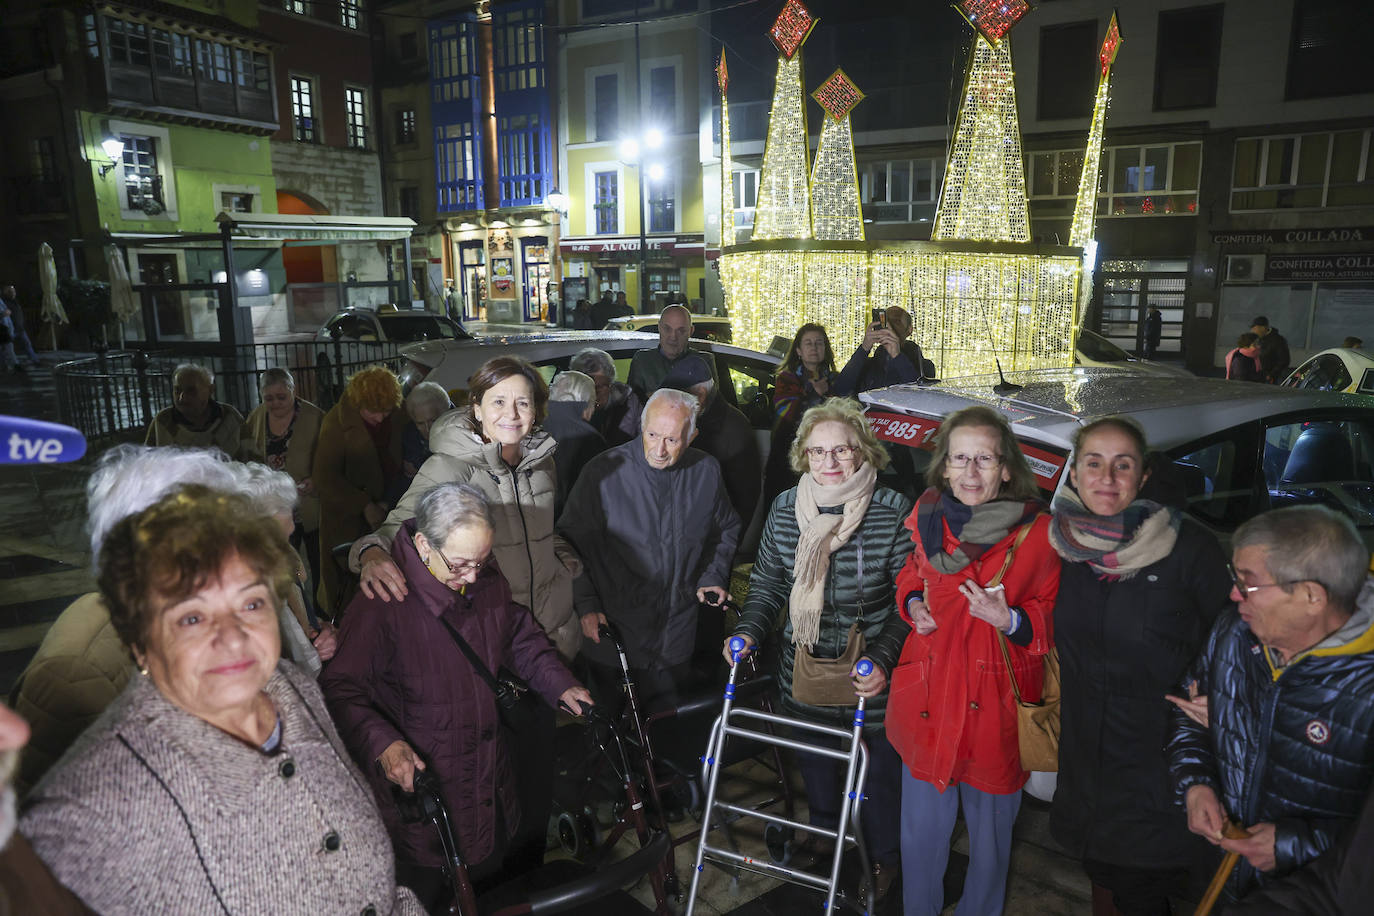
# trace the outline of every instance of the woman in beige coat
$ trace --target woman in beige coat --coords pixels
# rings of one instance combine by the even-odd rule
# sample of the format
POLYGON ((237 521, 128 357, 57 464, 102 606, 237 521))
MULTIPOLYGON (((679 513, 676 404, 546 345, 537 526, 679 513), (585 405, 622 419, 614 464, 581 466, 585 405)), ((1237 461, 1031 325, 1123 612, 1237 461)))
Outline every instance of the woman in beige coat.
POLYGON ((291 542, 298 547, 303 543, 313 579, 319 581, 319 546, 320 506, 312 475, 317 443, 325 414, 318 406, 297 396, 294 378, 288 369, 276 367, 264 371, 260 383, 261 404, 248 415, 244 428, 244 438, 270 468, 289 473, 297 485, 299 500, 296 511, 298 530, 291 542))
MULTIPOLYGON (((370 597, 398 601, 408 593, 404 578, 390 556, 390 541, 403 523, 414 517, 418 499, 439 483, 459 482, 471 484, 487 498, 493 522, 492 554, 510 586, 513 601, 528 608, 565 660, 573 658, 581 639, 580 621, 573 611, 572 581, 582 570, 574 549, 553 533, 556 478, 554 459, 555 441, 540 427, 548 401, 547 387, 537 369, 521 358, 497 357, 481 366, 469 380, 469 408, 443 414, 429 432, 432 456, 424 462, 403 498, 376 533, 354 544, 354 560, 361 560, 362 590, 370 597)), ((553 756, 547 752, 553 740, 554 712, 547 708, 545 720, 513 737, 512 755, 521 809, 528 814, 511 843, 511 870, 536 866, 542 861, 548 816, 552 802, 553 756)))

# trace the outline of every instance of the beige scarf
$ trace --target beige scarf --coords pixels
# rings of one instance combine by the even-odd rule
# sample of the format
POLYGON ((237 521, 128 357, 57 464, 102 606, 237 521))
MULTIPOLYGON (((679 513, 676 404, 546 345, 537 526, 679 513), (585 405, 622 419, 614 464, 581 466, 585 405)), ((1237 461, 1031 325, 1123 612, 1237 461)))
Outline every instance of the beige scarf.
POLYGON ((794 582, 790 596, 790 615, 793 643, 811 650, 819 639, 821 616, 824 604, 824 589, 832 553, 847 543, 862 523, 875 488, 876 471, 872 464, 864 463, 846 480, 833 486, 822 487, 808 474, 802 475, 797 487, 795 510, 799 534, 793 568, 794 582), (819 512, 821 504, 828 506, 843 505, 843 514, 819 512))

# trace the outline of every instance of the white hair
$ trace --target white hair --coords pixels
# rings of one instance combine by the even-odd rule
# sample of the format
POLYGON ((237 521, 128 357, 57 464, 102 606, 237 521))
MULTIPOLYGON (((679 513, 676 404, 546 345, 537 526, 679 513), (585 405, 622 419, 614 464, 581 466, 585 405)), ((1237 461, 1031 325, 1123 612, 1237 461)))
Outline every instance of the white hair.
POLYGON ((549 388, 549 400, 554 401, 564 401, 588 404, 595 400, 595 383, 590 376, 580 371, 570 369, 559 373, 554 379, 549 388))
POLYGON ((654 392, 649 398, 642 411, 640 426, 642 430, 646 426, 651 409, 657 404, 663 404, 667 407, 676 407, 688 411, 688 420, 685 436, 689 441, 695 432, 697 416, 701 405, 693 393, 667 388, 661 388, 654 392))
POLYGON ((437 382, 427 381, 416 385, 405 398, 405 409, 410 419, 415 420, 417 412, 426 407, 434 409, 436 417, 453 407, 447 390, 437 382))
POLYGON ((439 548, 456 529, 480 524, 494 528, 488 503, 482 492, 470 484, 452 482, 437 485, 424 493, 417 502, 415 516, 416 528, 430 544, 439 548))
POLYGON ((286 367, 271 367, 264 371, 260 380, 259 391, 261 395, 266 388, 274 384, 284 385, 288 390, 294 393, 296 386, 294 376, 286 367))
POLYGON ((264 516, 273 517, 292 514, 298 503, 298 491, 294 479, 286 472, 273 469, 264 464, 252 462, 231 464, 231 470, 236 480, 235 491, 246 497, 264 516))
POLYGON ((616 380, 617 373, 614 361, 606 351, 596 348, 589 347, 578 351, 569 362, 569 369, 579 371, 587 374, 598 373, 603 374, 612 381, 616 380))
POLYGON ((98 562, 103 540, 113 526, 125 518, 143 510, 185 484, 202 484, 218 490, 233 491, 238 487, 229 457, 217 449, 196 449, 173 447, 154 447, 125 444, 110 449, 102 455, 87 484, 88 517, 92 562, 98 562))
POLYGON ((194 374, 200 376, 206 386, 213 392, 214 380, 214 372, 209 368, 201 365, 189 363, 183 363, 176 366, 172 376, 174 383, 177 376, 184 374, 194 374))

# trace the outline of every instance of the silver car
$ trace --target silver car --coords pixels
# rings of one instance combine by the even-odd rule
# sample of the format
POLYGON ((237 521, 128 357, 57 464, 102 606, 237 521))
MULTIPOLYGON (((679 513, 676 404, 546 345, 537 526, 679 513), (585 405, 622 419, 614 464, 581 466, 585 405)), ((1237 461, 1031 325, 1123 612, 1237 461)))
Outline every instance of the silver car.
POLYGON ((1072 440, 1077 428, 1103 416, 1125 414, 1141 424, 1151 445, 1172 460, 1175 491, 1190 513, 1226 543, 1237 524, 1269 508, 1308 503, 1328 505, 1351 516, 1368 542, 1374 543, 1374 404, 1363 396, 1194 377, 1190 379, 1142 376, 1129 370, 1082 368, 1009 373, 1006 380, 1022 387, 998 393, 998 376, 967 377, 926 387, 900 386, 866 392, 861 397, 877 435, 893 445, 899 477, 893 481, 911 493, 923 488, 918 476, 928 466, 930 442, 943 416, 973 403, 989 405, 1007 416, 1047 498, 1066 480, 1072 440))

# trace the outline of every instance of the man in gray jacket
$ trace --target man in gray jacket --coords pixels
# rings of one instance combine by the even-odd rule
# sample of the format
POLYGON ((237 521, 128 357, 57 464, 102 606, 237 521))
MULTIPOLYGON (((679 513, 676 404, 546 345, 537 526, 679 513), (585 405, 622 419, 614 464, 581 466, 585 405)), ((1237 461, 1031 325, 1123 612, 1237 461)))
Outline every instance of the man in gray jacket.
POLYGON ((576 548, 584 563, 584 572, 574 583, 575 604, 585 636, 582 651, 594 668, 593 680, 613 685, 618 661, 611 646, 597 634, 601 623, 612 623, 624 643, 641 700, 651 709, 674 705, 677 690, 686 683, 697 635, 699 604, 726 600, 732 559, 740 536, 740 521, 728 498, 717 460, 688 446, 696 434, 697 400, 690 394, 665 388, 653 394, 644 410, 641 438, 603 452, 587 464, 568 498, 557 531, 576 548))

